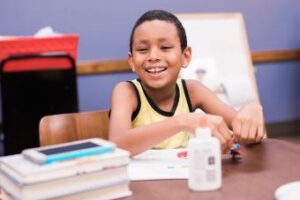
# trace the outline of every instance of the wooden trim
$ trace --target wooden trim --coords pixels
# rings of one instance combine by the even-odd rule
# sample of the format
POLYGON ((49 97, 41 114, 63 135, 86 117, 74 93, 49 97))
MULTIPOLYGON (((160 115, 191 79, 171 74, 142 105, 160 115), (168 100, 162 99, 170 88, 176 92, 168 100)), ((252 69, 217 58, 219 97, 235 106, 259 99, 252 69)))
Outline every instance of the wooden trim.
POLYGON ((106 73, 112 73, 127 72, 131 71, 130 67, 127 61, 128 60, 105 60, 103 61, 89 61, 79 62, 79 63, 76 70, 78 75, 83 75, 96 74, 101 73, 99 74, 106 73))
POLYGON ((300 49, 296 49, 294 50, 282 50, 266 51, 262 51, 252 52, 252 59, 254 63, 261 63, 274 62, 287 61, 296 60, 300 60, 300 49))
MULTIPOLYGON (((110 73, 129 72, 131 71, 130 67, 126 59, 120 59, 118 60, 106 60, 100 61, 102 60, 94 61, 84 61, 80 62, 77 66, 77 74, 80 75, 101 74, 106 73, 110 73)), ((300 49, 297 49, 293 50, 282 50, 262 51, 252 52, 251 55, 253 63, 261 63, 276 62, 287 61, 296 60, 300 60, 300 49)))

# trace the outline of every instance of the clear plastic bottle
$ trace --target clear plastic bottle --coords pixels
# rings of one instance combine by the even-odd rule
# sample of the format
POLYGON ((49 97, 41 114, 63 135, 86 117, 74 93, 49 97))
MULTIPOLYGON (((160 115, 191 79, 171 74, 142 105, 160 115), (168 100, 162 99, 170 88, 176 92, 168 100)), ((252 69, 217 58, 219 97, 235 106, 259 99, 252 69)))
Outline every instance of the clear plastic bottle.
POLYGON ((190 139, 188 146, 188 152, 189 172, 188 185, 191 190, 198 191, 207 191, 216 190, 220 188, 222 183, 221 158, 221 150, 220 143, 218 139, 212 136, 211 129, 207 127, 207 123, 205 118, 205 124, 202 121, 201 128, 197 128, 195 133, 196 137, 190 139))

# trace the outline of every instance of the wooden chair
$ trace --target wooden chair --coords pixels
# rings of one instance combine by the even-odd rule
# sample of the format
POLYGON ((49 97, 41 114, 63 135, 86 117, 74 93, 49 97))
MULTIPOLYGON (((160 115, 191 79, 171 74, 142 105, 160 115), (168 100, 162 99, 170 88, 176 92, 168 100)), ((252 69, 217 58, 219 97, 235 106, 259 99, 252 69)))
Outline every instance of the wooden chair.
POLYGON ((62 143, 83 139, 98 137, 106 139, 108 138, 109 116, 108 110, 102 110, 100 111, 74 113, 60 114, 44 116, 40 121, 39 126, 39 134, 40 146, 62 143))

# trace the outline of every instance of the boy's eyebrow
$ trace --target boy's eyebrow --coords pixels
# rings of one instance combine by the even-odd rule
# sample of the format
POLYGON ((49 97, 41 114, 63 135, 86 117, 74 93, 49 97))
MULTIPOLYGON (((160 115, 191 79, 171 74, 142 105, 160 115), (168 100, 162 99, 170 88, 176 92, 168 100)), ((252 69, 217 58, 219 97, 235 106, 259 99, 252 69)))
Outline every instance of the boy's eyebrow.
MULTIPOLYGON (((134 42, 134 44, 148 44, 149 42, 149 40, 145 39, 143 40, 139 40, 141 41, 134 42)), ((160 38, 159 37, 158 42, 161 42, 170 41, 166 38, 160 38)))
POLYGON ((160 42, 164 42, 169 40, 166 38, 161 38, 157 40, 160 42))
POLYGON ((134 45, 146 44, 150 43, 146 40, 139 40, 141 41, 134 42, 134 45))

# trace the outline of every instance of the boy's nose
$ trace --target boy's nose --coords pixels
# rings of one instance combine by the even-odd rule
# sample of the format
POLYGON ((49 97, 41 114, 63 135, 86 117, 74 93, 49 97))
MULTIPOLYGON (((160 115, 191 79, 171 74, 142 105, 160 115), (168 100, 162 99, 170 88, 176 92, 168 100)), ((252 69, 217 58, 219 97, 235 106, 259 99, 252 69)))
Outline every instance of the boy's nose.
POLYGON ((157 49, 155 48, 153 48, 152 50, 151 48, 148 59, 150 61, 154 61, 159 60, 159 53, 157 49))

